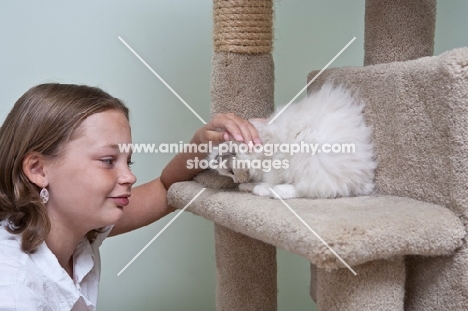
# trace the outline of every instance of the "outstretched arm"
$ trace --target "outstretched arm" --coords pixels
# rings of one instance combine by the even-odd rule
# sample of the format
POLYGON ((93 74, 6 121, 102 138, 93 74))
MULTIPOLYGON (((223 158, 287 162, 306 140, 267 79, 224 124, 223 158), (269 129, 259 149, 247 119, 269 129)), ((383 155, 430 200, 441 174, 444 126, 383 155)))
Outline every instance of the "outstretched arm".
MULTIPOLYGON (((168 206, 166 198, 167 190, 174 183, 191 179, 203 169, 191 169, 187 168, 187 161, 197 158, 204 159, 208 154, 197 152, 191 153, 179 153, 171 160, 163 170, 160 178, 139 186, 133 189, 130 199, 130 204, 124 208, 124 215, 120 221, 116 224, 110 234, 110 236, 121 234, 147 225, 157 220, 174 211, 174 208, 168 206)), ((190 142, 197 145, 209 143, 211 141, 214 146, 231 139, 241 142, 258 144, 261 143, 255 128, 251 123, 233 114, 219 114, 213 118, 210 122, 197 131, 190 142)))

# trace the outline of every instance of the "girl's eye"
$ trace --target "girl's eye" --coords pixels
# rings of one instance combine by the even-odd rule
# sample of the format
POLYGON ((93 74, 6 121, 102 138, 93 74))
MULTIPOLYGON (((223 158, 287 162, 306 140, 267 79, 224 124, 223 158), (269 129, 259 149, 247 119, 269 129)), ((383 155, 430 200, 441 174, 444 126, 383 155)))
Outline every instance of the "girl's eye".
POLYGON ((130 159, 129 161, 128 159, 127 164, 130 168, 134 163, 134 161, 133 163, 130 159))
POLYGON ((104 158, 106 159, 101 159, 101 163, 102 162, 107 165, 113 165, 114 161, 114 159, 110 158, 104 158))

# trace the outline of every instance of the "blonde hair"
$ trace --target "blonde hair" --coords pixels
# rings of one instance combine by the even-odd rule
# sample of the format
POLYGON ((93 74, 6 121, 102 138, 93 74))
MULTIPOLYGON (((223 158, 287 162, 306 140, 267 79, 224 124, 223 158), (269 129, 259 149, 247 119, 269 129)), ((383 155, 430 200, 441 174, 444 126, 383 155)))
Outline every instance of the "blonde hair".
MULTIPOLYGON (((0 129, 0 203, 0 220, 8 220, 7 231, 16 234, 22 234, 22 250, 27 253, 34 252, 37 248, 46 238, 50 231, 51 226, 46 205, 42 203, 39 197, 40 189, 27 178, 22 169, 23 160, 28 154, 37 153, 47 157, 59 157, 62 148, 72 137, 82 121, 93 114, 109 110, 116 110, 122 112, 128 120, 129 116, 128 108, 118 99, 113 97, 99 88, 80 85, 62 84, 52 84, 42 84, 29 89, 15 104, 0 129)), ((93 242, 99 230, 93 230, 87 234, 88 239, 93 242)))

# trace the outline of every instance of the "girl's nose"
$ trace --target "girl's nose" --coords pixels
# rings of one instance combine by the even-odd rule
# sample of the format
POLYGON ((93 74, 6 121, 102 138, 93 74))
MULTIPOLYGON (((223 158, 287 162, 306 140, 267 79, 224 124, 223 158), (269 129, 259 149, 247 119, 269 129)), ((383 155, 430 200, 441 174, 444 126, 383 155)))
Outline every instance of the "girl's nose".
POLYGON ((132 172, 129 167, 125 167, 124 171, 120 177, 120 183, 123 184, 128 184, 132 185, 135 183, 136 183, 137 178, 136 177, 132 172))

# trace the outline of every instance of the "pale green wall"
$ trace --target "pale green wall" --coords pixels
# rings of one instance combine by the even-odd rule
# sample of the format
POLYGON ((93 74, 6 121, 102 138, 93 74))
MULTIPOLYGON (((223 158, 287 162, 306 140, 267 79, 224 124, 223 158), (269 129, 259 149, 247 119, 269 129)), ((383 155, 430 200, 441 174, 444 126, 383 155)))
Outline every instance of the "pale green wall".
MULTIPOLYGON (((200 121, 151 74, 118 40, 116 36, 122 36, 205 120, 209 119, 209 96, 210 62, 212 53, 211 36, 211 0, 190 0, 74 1, 0 0, 0 122, 4 118, 16 99, 30 87, 42 82, 82 83, 99 86, 125 101, 131 109, 134 141, 155 143, 176 142, 189 139, 194 131, 201 125, 200 121)), ((167 223, 172 215, 142 230, 107 240, 102 247, 103 267, 99 310, 214 310, 215 270, 212 223, 186 212, 175 222, 118 278, 117 274, 167 223)), ((353 37, 358 38, 331 66, 359 66, 362 62, 364 0, 291 0, 276 2, 275 34, 276 104, 288 102, 305 84, 307 73, 313 69, 320 69, 353 37)), ((309 266, 305 259, 279 250, 279 310, 289 311, 314 310, 308 294, 309 266)), ((439 1, 435 54, 455 47, 468 45, 468 23, 464 16, 468 10, 468 0, 439 1)), ((142 183, 157 176, 171 155, 140 155, 135 155, 134 171, 142 183)))

